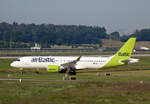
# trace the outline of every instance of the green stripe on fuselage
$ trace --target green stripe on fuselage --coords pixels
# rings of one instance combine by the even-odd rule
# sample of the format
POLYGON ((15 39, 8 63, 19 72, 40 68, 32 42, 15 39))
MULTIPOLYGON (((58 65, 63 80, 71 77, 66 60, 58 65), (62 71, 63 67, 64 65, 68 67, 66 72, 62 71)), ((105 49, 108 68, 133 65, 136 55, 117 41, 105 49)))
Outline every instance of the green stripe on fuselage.
POLYGON ((59 72, 59 66, 57 65, 48 65, 47 71, 50 72, 59 72))

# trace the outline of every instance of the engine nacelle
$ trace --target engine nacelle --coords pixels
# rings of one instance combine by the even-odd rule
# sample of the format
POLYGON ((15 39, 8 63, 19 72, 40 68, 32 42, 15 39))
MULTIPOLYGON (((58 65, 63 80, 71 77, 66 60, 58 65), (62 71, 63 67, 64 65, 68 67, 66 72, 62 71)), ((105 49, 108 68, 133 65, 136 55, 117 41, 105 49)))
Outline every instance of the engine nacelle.
POLYGON ((54 72, 65 73, 66 72, 66 68, 65 70, 64 67, 57 65, 48 65, 47 71, 50 72, 54 72))

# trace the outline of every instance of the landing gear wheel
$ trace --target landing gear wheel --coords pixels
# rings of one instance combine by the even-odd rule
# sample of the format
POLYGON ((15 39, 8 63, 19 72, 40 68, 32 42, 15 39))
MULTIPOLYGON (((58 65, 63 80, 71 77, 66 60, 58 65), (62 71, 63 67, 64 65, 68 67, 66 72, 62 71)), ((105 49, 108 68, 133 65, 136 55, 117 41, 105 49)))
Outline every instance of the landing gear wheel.
POLYGON ((66 73, 67 70, 65 69, 60 71, 58 72, 60 73, 66 73))
POLYGON ((67 73, 70 75, 76 75, 76 74, 75 70, 71 70, 67 73))
POLYGON ((39 71, 36 71, 36 74, 39 74, 39 71))

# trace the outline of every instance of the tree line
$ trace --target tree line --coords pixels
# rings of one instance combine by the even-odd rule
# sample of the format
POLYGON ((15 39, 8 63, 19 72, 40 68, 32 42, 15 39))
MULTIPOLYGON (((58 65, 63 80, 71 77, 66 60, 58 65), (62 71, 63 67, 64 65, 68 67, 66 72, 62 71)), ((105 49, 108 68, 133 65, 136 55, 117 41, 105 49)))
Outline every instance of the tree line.
MULTIPOLYGON (((15 22, 13 24, 9 24, 5 22, 1 22, 3 23, 0 23, 0 44, 4 44, 0 46, 2 47, 3 46, 7 48, 7 47, 11 46, 7 42, 12 43, 12 47, 15 47, 19 45, 13 45, 16 43, 38 43, 43 47, 50 47, 50 45, 55 45, 53 44, 60 45, 67 45, 84 44, 101 44, 101 43, 100 39, 104 38, 108 38, 108 34, 106 33, 106 29, 103 27, 94 26, 90 26, 78 25, 79 26, 73 25, 62 25, 46 24, 42 24, 38 25, 34 24, 19 24, 15 22)), ((24 47, 27 47, 27 45, 24 45, 24 47)))
POLYGON ((136 40, 139 41, 150 41, 150 29, 142 29, 140 30, 136 30, 133 34, 127 35, 122 36, 120 39, 121 41, 125 41, 129 38, 132 37, 136 37, 136 40))
POLYGON ((109 34, 107 32, 105 28, 105 27, 94 26, 76 25, 64 25, 44 24, 40 24, 38 25, 33 23, 31 24, 23 24, 25 23, 19 24, 15 22, 14 22, 11 24, 5 22, 1 22, 3 23, 0 23, 0 48, 9 48, 7 47, 16 48, 24 48, 34 46, 34 43, 38 43, 39 44, 44 48, 48 48, 53 45, 70 45, 89 44, 101 44, 102 46, 102 42, 101 39, 109 39, 125 41, 129 38, 132 37, 137 37, 137 41, 150 41, 150 29, 147 29, 137 30, 132 34, 128 35, 120 36, 119 32, 116 31, 109 34))

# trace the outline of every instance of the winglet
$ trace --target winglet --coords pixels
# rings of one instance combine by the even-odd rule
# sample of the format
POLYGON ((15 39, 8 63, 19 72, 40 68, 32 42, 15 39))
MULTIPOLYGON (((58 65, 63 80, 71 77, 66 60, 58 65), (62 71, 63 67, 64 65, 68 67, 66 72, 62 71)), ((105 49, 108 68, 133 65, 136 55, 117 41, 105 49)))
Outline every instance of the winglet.
POLYGON ((80 61, 80 60, 82 56, 79 56, 76 60, 76 61, 80 61))

